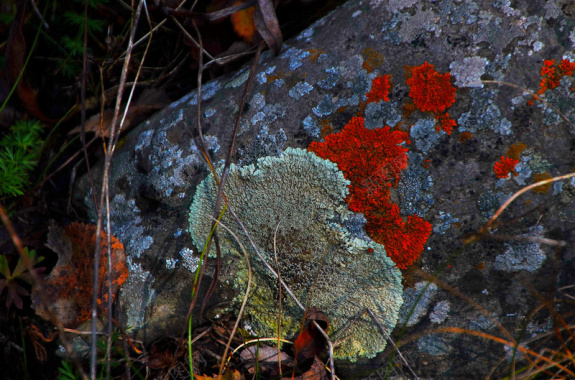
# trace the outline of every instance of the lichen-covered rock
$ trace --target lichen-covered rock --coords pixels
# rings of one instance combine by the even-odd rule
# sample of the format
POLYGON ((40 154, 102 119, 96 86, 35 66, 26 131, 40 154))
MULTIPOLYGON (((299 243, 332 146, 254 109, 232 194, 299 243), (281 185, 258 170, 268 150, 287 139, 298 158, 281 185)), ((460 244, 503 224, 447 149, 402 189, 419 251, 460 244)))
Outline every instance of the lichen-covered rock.
MULTIPOLYGON (((343 343, 335 348, 334 357, 353 360, 359 357, 372 357, 385 348, 386 340, 368 314, 361 316, 366 307, 373 311, 389 334, 395 325, 402 302, 401 273, 387 256, 384 247, 366 238, 357 238, 347 225, 357 220, 345 203, 348 183, 335 164, 303 150, 287 148, 281 156, 261 158, 256 164, 243 167, 232 166, 225 188, 226 197, 269 264, 278 269, 282 278, 304 305, 311 298, 311 305, 319 308, 327 314, 331 322, 329 334, 332 338, 343 334, 343 343), (274 252, 274 235, 277 226, 276 249, 274 252), (351 320, 360 317, 349 326, 351 320), (275 262, 277 252, 277 268, 275 262)), ((283 290, 281 312, 278 307, 279 296, 277 281, 257 256, 232 216, 228 211, 221 221, 240 237, 244 246, 249 249, 253 272, 254 289, 250 294, 245 314, 254 331, 261 337, 277 336, 279 313, 283 337, 290 337, 298 332, 304 317, 303 312, 283 290)), ((217 191, 214 179, 211 174, 198 186, 190 212, 190 232, 197 248, 203 247, 210 229, 217 191)), ((247 266, 236 242, 230 234, 220 229, 222 252, 228 254, 222 258, 232 269, 223 274, 225 281, 233 281, 239 292, 232 304, 236 307, 242 302, 247 284, 247 266)))
MULTIPOLYGON (((417 265, 482 306, 515 337, 526 326, 522 342, 535 351, 542 347, 530 339, 550 329, 554 320, 547 310, 537 309, 541 302, 524 285, 531 285, 541 294, 553 297, 575 282, 575 181, 556 182, 543 193, 526 192, 505 210, 493 238, 462 246, 462 236, 479 230, 512 194, 544 175, 555 176, 572 172, 575 129, 556 112, 558 108, 569 121, 575 122, 575 80, 566 61, 575 62, 575 14, 571 0, 533 0, 527 1, 457 0, 350 0, 294 38, 287 40, 278 56, 263 52, 251 83, 237 139, 236 162, 241 165, 253 164, 262 155, 278 156, 286 147, 304 148, 342 130, 354 116, 363 116, 365 128, 376 130, 384 125, 409 133, 409 160, 396 188, 389 188, 389 200, 399 206, 398 219, 416 214, 433 226, 417 265), (450 84, 456 89, 455 100, 443 115, 416 109, 405 74, 427 62, 441 75, 451 73, 450 84), (503 156, 517 159, 515 174, 499 179, 493 165, 503 156), (547 104, 518 88, 480 81, 495 80, 514 84, 538 94, 547 104), (541 243, 540 237, 567 242, 561 251, 541 243), (390 85, 372 87, 374 78, 388 78, 390 85), (509 153, 511 145, 527 146, 521 152, 509 153), (385 94, 380 102, 367 100, 379 93, 385 94), (506 241, 514 237, 524 241, 506 241)), ((189 292, 199 255, 186 227, 196 187, 209 172, 184 123, 197 119, 197 96, 195 91, 177 101, 128 134, 115 155, 110 175, 111 231, 125 245, 130 274, 119 298, 127 324, 134 327, 134 334, 145 342, 179 332, 189 307, 189 292)), ((467 329, 480 324, 486 333, 501 336, 498 328, 484 323, 470 303, 439 286, 429 304, 406 330, 406 335, 392 334, 407 362, 420 378, 474 378, 487 375, 497 366, 497 376, 509 376, 509 369, 498 365, 505 352, 501 344, 462 334, 425 335, 427 330, 450 326, 467 329), (449 311, 434 314, 436 302, 449 301, 449 311), (407 335, 422 337, 415 342, 401 345, 407 335)), ((213 160, 219 164, 225 155, 250 68, 245 67, 203 85, 201 120, 213 160)), ((88 176, 83 177, 75 193, 76 201, 92 219, 94 211, 88 176)), ((336 374, 340 377, 367 369, 356 361, 351 367, 338 363, 336 374)), ((355 214, 355 222, 343 223, 357 238, 362 238, 361 215, 355 214)), ((230 293, 231 284, 221 283, 210 302, 214 304, 230 293)), ((371 369, 386 368, 390 356, 385 353, 370 361, 371 369)), ((409 271, 403 274, 407 290, 423 280, 409 271)), ((208 288, 214 265, 210 258, 202 286, 208 288)), ((569 315, 568 305, 549 299, 562 316, 569 315)), ((101 165, 92 170, 95 179, 101 178, 101 165)), ((568 298, 573 293, 564 293, 555 298, 568 298)), ((406 367, 393 367, 407 374, 406 367)))

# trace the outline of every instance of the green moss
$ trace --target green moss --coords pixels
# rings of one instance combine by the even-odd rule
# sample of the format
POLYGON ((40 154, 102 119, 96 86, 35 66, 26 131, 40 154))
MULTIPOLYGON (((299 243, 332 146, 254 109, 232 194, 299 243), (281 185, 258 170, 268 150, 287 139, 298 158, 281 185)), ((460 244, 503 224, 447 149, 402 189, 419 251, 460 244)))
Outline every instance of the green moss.
MULTIPOLYGON (((361 316, 366 307, 378 315, 383 326, 390 332, 395 325, 402 300, 401 274, 388 257, 382 245, 352 235, 354 215, 347 207, 345 200, 349 183, 334 163, 321 159, 308 151, 288 148, 281 156, 260 158, 256 164, 240 168, 232 165, 226 186, 226 196, 268 262, 275 268, 273 243, 275 227, 280 223, 277 235, 277 248, 278 264, 281 276, 302 303, 306 304, 308 297, 313 296, 310 305, 318 307, 329 316, 331 323, 329 334, 333 339, 341 333, 347 337, 335 351, 335 357, 352 360, 362 357, 372 357, 385 348, 385 339, 368 315, 361 316), (310 293, 317 271, 320 272, 312 295, 310 293)), ((254 284, 245 313, 246 319, 261 337, 277 336, 279 295, 277 281, 267 270, 255 253, 250 250, 254 284)), ((211 175, 198 186, 190 212, 190 231, 195 245, 202 248, 211 225, 208 215, 212 215, 217 191, 211 175)), ((223 259, 230 264, 222 271, 223 280, 233 281, 239 292, 231 307, 238 307, 243 297, 247 279, 246 265, 234 240, 220 229, 222 254, 236 254, 236 260, 223 259)), ((281 329, 283 337, 292 338, 298 331, 304 315, 299 307, 282 291, 281 329)), ((228 212, 222 221, 240 236, 244 234, 228 212)), ((244 237, 242 243, 247 248, 252 248, 244 237)))

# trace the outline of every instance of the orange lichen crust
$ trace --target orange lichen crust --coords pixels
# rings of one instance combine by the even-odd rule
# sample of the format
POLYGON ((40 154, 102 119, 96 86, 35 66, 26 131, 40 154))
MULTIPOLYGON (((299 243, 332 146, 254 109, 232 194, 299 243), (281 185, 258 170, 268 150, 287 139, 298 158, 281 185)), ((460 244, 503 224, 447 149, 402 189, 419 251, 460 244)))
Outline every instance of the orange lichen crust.
MULTIPOLYGON (((534 182, 539 182, 545 180, 553 178, 550 174, 546 173, 537 173, 533 175, 533 178, 534 182)), ((535 188, 532 190, 536 193, 540 193, 543 194, 548 192, 551 186, 551 183, 546 184, 535 188)))
POLYGON ((408 216, 406 222, 402 218, 397 205, 391 202, 389 188, 397 185, 401 173, 407 166, 407 148, 399 144, 404 142, 409 143, 408 134, 402 131, 393 131, 387 126, 373 130, 365 129, 363 117, 353 117, 341 132, 327 136, 323 142, 312 142, 308 149, 322 158, 336 163, 346 178, 351 182, 350 191, 346 199, 351 211, 364 213, 367 220, 365 230, 374 241, 385 245, 387 253, 400 269, 404 269, 418 259, 431 232, 431 224, 417 216, 408 216))
MULTIPOLYGON (((70 242, 71 252, 59 252, 59 256, 70 255, 59 260, 51 275, 47 277, 44 283, 49 299, 55 304, 67 304, 71 312, 65 323, 65 327, 74 327, 91 318, 93 281, 93 261, 96 238, 96 226, 94 225, 74 222, 62 230, 70 242)), ((123 245, 115 237, 111 236, 112 271, 111 275, 112 283, 111 297, 115 298, 117 292, 127 279, 128 273, 123 245)), ((97 300, 100 315, 106 315, 108 303, 108 260, 107 238, 105 233, 101 232, 100 247, 100 266, 98 272, 99 287, 97 300)))
POLYGON ((380 53, 375 50, 371 48, 365 48, 362 52, 362 54, 364 61, 362 65, 366 71, 371 72, 377 68, 383 65, 383 57, 380 53))
POLYGON ((508 150, 507 149, 506 156, 508 157, 519 160, 520 159, 520 155, 527 147, 527 145, 521 142, 519 142, 515 144, 512 144, 508 150))
POLYGON ((508 157, 501 156, 500 160, 494 164, 494 171, 498 178, 507 178, 511 171, 517 177, 517 173, 515 170, 515 166, 520 160, 508 157))
POLYGON ((465 131, 461 133, 458 140, 461 143, 465 143, 473 138, 473 136, 471 132, 465 131))
MULTIPOLYGON (((545 60, 540 72, 542 78, 538 92, 539 95, 543 94, 547 89, 552 90, 560 85, 560 81, 563 76, 571 76, 575 70, 575 63, 563 58, 556 68, 554 64, 555 60, 553 59, 551 60, 545 60)), ((536 96, 534 99, 538 99, 536 96)))
POLYGON ((379 103, 382 99, 386 102, 389 101, 389 93, 391 88, 393 84, 391 81, 391 75, 379 75, 372 81, 372 87, 369 93, 366 94, 368 104, 374 102, 379 103))
POLYGON ((410 71, 411 75, 407 82, 410 87, 409 95, 418 109, 425 112, 427 111, 437 113, 441 113, 451 106, 455 101, 455 95, 456 89, 450 84, 450 73, 440 74, 434 69, 434 65, 429 64, 426 62, 420 66, 412 67, 410 71))

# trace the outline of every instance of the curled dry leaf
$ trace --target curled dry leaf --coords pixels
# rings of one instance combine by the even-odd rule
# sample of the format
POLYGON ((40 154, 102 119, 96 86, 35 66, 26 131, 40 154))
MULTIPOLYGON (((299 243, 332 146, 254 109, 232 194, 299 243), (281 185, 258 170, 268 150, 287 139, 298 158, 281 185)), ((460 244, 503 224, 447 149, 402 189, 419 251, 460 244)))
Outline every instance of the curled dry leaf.
MULTIPOLYGON (((59 258, 51 273, 45 278, 44 287, 57 318, 68 328, 73 328, 90 319, 93 283, 93 261, 96 237, 96 226, 75 222, 63 229, 52 222, 49 230, 47 246, 58 254, 59 258)), ((128 275, 128 271, 123 245, 112 235, 111 244, 112 272, 110 276, 112 280, 112 297, 115 298, 116 293, 126 280, 128 275)), ((107 237, 102 231, 101 236, 100 267, 98 272, 99 284, 98 295, 99 315, 107 314, 108 297, 107 237)), ((35 290, 32 294, 32 304, 37 314, 44 319, 49 319, 48 313, 40 300, 39 293, 35 290)))
POLYGON ((307 316, 307 323, 294 342, 293 349, 299 363, 318 356, 322 354, 326 347, 326 343, 325 338, 321 332, 317 328, 313 321, 316 321, 326 332, 329 326, 329 321, 326 314, 315 307, 311 307, 308 311, 307 316))
POLYGON ((283 43, 283 39, 276 14, 274 5, 271 0, 257 0, 254 16, 254 23, 260 35, 269 47, 275 54, 279 54, 283 43))
POLYGON ((278 357, 278 349, 267 345, 262 345, 260 346, 251 346, 241 351, 240 355, 241 361, 245 363, 247 371, 252 375, 255 371, 255 364, 258 363, 258 368, 260 369, 270 366, 277 367, 281 358, 282 367, 287 366, 293 366, 293 360, 289 355, 282 351, 280 351, 280 355, 278 357))

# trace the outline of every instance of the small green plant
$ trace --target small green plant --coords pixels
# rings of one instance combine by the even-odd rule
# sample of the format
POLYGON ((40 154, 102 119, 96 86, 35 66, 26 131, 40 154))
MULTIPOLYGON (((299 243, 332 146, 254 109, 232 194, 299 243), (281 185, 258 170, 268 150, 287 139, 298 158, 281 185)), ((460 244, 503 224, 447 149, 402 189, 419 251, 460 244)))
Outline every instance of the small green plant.
MULTIPOLYGON (((5 288, 7 289, 7 296, 6 305, 8 309, 13 303, 17 308, 22 309, 23 307, 23 303, 21 295, 25 296, 29 295, 28 291, 18 282, 21 281, 31 284, 32 282, 31 274, 28 270, 22 257, 20 257, 14 269, 11 272, 6 256, 0 254, 0 274, 6 278, 0 279, 0 294, 1 296, 5 288)), ((35 250, 28 251, 28 249, 24 247, 24 253, 34 266, 39 263, 45 258, 41 257, 36 258, 36 254, 35 250)), ((35 271, 40 272, 44 270, 44 268, 34 268, 35 271)))
POLYGON ((41 134, 43 130, 42 125, 37 121, 17 121, 10 129, 10 133, 3 137, 0 141, 0 197, 22 195, 26 187, 29 183, 29 175, 31 170, 34 169, 39 158, 42 146, 41 134))
MULTIPOLYGON (((81 71, 81 67, 73 61, 72 57, 82 57, 84 50, 84 27, 86 23, 89 36, 93 39, 97 41, 98 39, 95 34, 103 31, 106 25, 106 21, 92 18, 89 13, 87 21, 83 12, 79 12, 72 10, 67 10, 63 12, 63 21, 67 25, 71 26, 70 31, 76 31, 76 33, 71 32, 60 39, 60 45, 67 51, 67 57, 61 60, 62 63, 60 67, 63 75, 69 78, 73 78, 81 71)), ((99 5, 109 2, 106 0, 89 0, 88 5, 93 10, 97 9, 99 5)), ((83 5, 84 1, 74 0, 74 1, 83 5)))
POLYGON ((81 378, 78 373, 78 372, 68 361, 64 360, 60 363, 63 365, 59 367, 59 371, 58 380, 75 380, 81 378))

